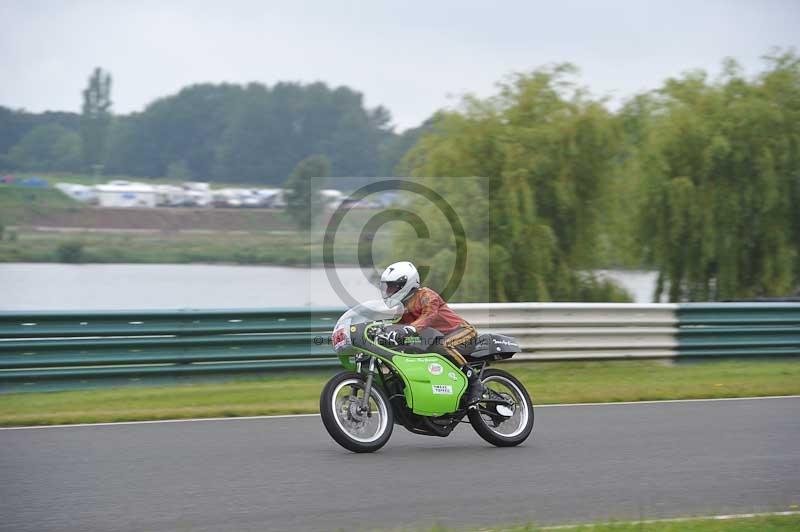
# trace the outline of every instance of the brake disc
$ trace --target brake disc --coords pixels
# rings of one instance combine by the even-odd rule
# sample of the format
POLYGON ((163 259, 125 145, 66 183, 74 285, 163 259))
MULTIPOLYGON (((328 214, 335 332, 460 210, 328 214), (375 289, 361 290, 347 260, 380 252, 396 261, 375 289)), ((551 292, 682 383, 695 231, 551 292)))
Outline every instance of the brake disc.
POLYGON ((351 401, 348 408, 348 417, 352 420, 358 423, 364 423, 364 414, 361 410, 358 401, 351 401))

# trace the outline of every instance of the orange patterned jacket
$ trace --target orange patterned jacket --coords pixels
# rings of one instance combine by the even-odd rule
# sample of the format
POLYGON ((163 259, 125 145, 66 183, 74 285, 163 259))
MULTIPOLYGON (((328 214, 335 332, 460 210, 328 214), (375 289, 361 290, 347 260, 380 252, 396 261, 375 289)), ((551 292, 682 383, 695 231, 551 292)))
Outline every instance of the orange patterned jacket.
POLYGON ((452 310, 438 293, 428 287, 421 287, 410 299, 405 302, 405 311, 399 323, 413 326, 418 330, 429 327, 439 330, 442 334, 447 334, 468 323, 452 310))

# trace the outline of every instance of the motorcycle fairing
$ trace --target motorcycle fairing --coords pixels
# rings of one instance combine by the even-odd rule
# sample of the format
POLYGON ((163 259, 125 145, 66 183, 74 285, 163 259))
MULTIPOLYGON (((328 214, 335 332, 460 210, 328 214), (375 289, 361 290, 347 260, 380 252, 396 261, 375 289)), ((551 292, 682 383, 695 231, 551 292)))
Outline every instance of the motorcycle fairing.
POLYGON ((415 354, 397 354, 392 358, 392 363, 405 381, 406 385, 404 392, 407 404, 415 414, 426 416, 439 416, 454 412, 458 410, 460 399, 467 387, 467 380, 465 375, 451 362, 444 356, 433 353, 419 355, 415 354))
POLYGON ((351 328, 353 343, 337 353, 343 367, 352 370, 356 369, 354 355, 360 351, 365 351, 377 357, 394 368, 405 384, 404 392, 407 405, 413 413, 424 416, 441 416, 458 410, 461 397, 467 387, 467 380, 462 371, 444 356, 436 353, 408 354, 392 350, 373 342, 367 337, 365 325, 356 325, 351 328))

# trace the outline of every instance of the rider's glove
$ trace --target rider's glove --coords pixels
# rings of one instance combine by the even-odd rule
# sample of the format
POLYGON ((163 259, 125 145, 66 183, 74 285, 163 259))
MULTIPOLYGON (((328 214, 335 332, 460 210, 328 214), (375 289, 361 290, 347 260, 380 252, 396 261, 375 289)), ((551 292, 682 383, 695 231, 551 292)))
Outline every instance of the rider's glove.
POLYGON ((393 325, 387 329, 385 337, 388 345, 392 345, 396 346, 404 344, 406 338, 410 336, 416 336, 417 332, 415 327, 408 325, 393 325))
POLYGON ((396 330, 390 330, 386 335, 387 345, 396 346, 403 344, 404 339, 400 333, 396 330))

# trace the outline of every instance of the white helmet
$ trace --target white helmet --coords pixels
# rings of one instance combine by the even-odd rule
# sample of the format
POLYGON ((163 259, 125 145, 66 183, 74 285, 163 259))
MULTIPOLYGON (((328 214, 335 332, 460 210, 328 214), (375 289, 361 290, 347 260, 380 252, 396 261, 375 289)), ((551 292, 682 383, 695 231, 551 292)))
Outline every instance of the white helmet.
POLYGON ((394 307, 402 303, 415 292, 420 286, 420 279, 419 274, 416 268, 411 262, 404 261, 392 264, 385 269, 380 278, 380 284, 381 294, 385 303, 390 307, 394 307))

